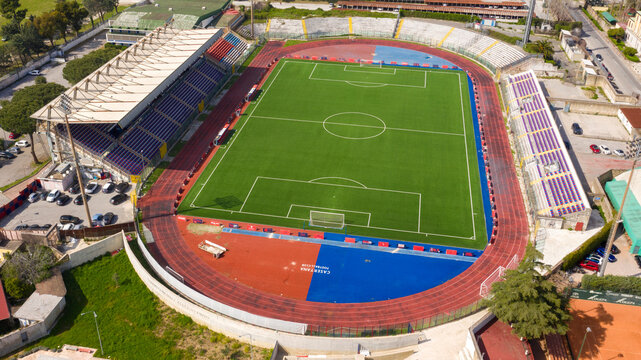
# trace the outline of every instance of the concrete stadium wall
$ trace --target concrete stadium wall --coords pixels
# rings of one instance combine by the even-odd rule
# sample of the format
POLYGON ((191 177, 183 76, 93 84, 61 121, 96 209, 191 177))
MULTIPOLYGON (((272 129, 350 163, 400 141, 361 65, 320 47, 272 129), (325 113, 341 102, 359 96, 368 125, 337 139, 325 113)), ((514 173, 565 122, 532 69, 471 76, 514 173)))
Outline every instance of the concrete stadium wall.
POLYGON ((602 101, 594 101, 570 99, 547 97, 548 102, 552 104, 557 108, 564 108, 569 105, 569 112, 599 115, 617 116, 618 109, 632 107, 628 105, 613 104, 613 103, 602 101))
POLYGON ((44 322, 39 322, 14 331, 0 338, 0 356, 4 356, 43 337, 49 335, 44 322), (23 334, 26 334, 27 340, 23 342, 22 338, 23 334))
MULTIPOLYGON (((196 322, 213 330, 246 342, 248 341, 255 345, 266 348, 273 348, 276 342, 288 352, 316 354, 355 354, 359 344, 364 346, 371 351, 382 351, 410 346, 418 344, 419 333, 385 337, 359 338, 346 338, 314 337, 273 330, 249 324, 214 312, 197 305, 193 302, 180 296, 165 286, 148 273, 132 251, 127 241, 124 241, 124 247, 135 271, 148 288, 166 304, 178 312, 190 317, 196 322)), ((137 240, 145 257, 148 253, 139 237, 137 240)))
POLYGON ((118 233, 101 240, 102 241, 93 242, 88 246, 78 250, 69 254, 69 261, 60 266, 61 271, 65 271, 90 261, 108 252, 112 252, 119 249, 123 248, 123 237, 122 233, 118 233))

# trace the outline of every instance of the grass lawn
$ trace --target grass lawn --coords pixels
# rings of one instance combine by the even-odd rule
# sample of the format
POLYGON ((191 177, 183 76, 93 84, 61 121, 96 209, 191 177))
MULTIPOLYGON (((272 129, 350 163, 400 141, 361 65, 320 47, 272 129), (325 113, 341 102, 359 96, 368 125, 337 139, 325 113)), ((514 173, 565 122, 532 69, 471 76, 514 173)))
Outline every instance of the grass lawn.
MULTIPOLYGON (((97 312, 99 328, 105 354, 101 356, 100 351, 95 355, 104 358, 110 357, 117 359, 250 359, 250 348, 248 344, 244 344, 209 330, 196 324, 188 317, 177 313, 160 302, 145 286, 133 270, 126 254, 122 251, 115 256, 107 255, 62 274, 67 288, 66 303, 64 314, 52 331, 52 334, 29 347, 42 346, 53 348, 67 344, 86 346, 100 349, 92 314, 81 316, 84 312, 93 311, 97 312)), ((254 359, 268 359, 272 351, 254 347, 254 359)))
POLYGON ((300 60, 286 60, 280 62, 253 103, 235 127, 236 131, 217 153, 181 204, 179 211, 184 214, 309 229, 310 212, 326 212, 343 216, 346 226, 344 230, 327 230, 359 235, 483 249, 486 243, 480 184, 467 80, 465 72, 389 67, 361 67, 357 64, 320 63, 300 60))

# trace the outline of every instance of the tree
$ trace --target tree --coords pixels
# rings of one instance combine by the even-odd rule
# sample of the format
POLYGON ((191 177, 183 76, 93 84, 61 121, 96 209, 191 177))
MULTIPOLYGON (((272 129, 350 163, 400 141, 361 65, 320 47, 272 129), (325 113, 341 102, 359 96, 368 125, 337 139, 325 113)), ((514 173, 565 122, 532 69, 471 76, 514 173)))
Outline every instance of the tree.
POLYGON ((22 299, 27 297, 35 290, 35 286, 27 283, 17 278, 13 277, 8 277, 4 282, 5 288, 9 296, 15 299, 22 299))
POLYGON ((69 0, 65 1, 60 1, 56 3, 55 10, 61 13, 66 18, 68 26, 69 24, 77 35, 82 27, 82 23, 89 13, 85 8, 80 7, 80 4, 75 0, 69 0))
POLYGON ((14 20, 10 20, 1 26, 0 31, 2 37, 9 41, 13 38, 14 35, 19 34, 21 29, 20 22, 21 21, 14 20))
POLYGON ((63 77, 72 84, 74 84, 81 80, 103 65, 117 55, 122 51, 122 47, 105 46, 104 48, 93 51, 87 54, 81 58, 72 60, 67 63, 63 70, 63 77))
POLYGON ((19 0, 0 0, 0 12, 5 19, 12 20, 16 20, 19 22, 23 20, 26 15, 27 9, 17 10, 21 7, 19 0))
POLYGON ((616 29, 611 29, 607 31, 608 36, 619 42, 623 41, 625 38, 625 30, 622 28, 614 28, 616 29))
POLYGON ((49 270, 55 263, 56 259, 51 249, 46 246, 31 244, 27 246, 25 251, 19 251, 9 256, 6 262, 3 266, 2 271, 3 278, 8 279, 14 278, 28 285, 34 285, 52 275, 49 270))
POLYGON ((539 53, 543 54, 543 56, 545 60, 549 60, 553 59, 554 50, 550 42, 546 40, 541 40, 534 43, 534 49, 539 53))
POLYGON ((28 60, 27 58, 33 58, 32 54, 37 54, 43 51, 46 47, 42 38, 31 21, 24 21, 20 28, 20 32, 12 37, 9 43, 14 51, 20 58, 24 65, 28 60))
MULTIPOLYGON (((11 101, 1 101, 0 118, 0 127, 7 131, 22 134, 28 134, 33 145, 33 134, 36 130, 36 120, 29 117, 34 113, 55 98, 65 90, 65 87, 56 83, 48 83, 29 86, 15 92, 11 101)), ((34 146, 31 146, 31 153, 35 164, 39 162, 34 150, 34 146)))
POLYGON ((0 66, 4 66, 9 65, 12 63, 10 51, 9 47, 5 44, 0 44, 0 66))
POLYGON ((55 37, 59 32, 61 25, 59 25, 61 22, 67 24, 64 16, 61 12, 57 11, 51 11, 42 14, 34 19, 34 25, 38 31, 39 35, 49 40, 53 48, 55 46, 54 41, 55 37))
POLYGON ((568 300, 558 293, 555 286, 551 281, 547 280, 538 272, 537 268, 545 267, 539 261, 543 255, 528 243, 523 259, 516 270, 506 270, 503 281, 495 282, 492 286, 491 292, 492 296, 490 300, 485 301, 491 312, 501 321, 512 326, 514 332, 517 336, 532 339, 537 339, 549 334, 559 334, 564 335, 567 331, 570 318, 568 307, 568 300))
POLYGON ((624 47, 623 52, 626 56, 631 57, 635 55, 636 55, 637 51, 635 48, 629 47, 625 46, 627 47, 624 47))

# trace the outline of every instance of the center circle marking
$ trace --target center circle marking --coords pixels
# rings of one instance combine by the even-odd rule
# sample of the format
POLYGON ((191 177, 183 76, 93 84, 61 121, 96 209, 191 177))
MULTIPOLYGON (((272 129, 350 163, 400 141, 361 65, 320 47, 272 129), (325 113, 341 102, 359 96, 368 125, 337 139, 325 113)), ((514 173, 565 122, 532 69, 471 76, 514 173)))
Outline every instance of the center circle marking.
MULTIPOLYGON (((343 112, 331 115, 325 119, 324 119, 322 124, 325 131, 334 136, 341 138, 355 140, 361 140, 374 138, 379 136, 386 131, 386 124, 383 120, 378 117, 371 114, 359 112, 343 112), (335 133, 329 129, 328 130, 327 123, 332 124, 330 120, 334 117, 348 114, 355 114, 367 116, 375 119, 381 123, 383 127, 368 126, 360 125, 350 125, 352 126, 371 128, 378 128, 381 130, 378 133, 370 136, 356 137, 343 136, 335 133)), ((338 125, 343 125, 340 123, 332 123, 338 125)), ((348 126, 351 124, 343 124, 348 126)))

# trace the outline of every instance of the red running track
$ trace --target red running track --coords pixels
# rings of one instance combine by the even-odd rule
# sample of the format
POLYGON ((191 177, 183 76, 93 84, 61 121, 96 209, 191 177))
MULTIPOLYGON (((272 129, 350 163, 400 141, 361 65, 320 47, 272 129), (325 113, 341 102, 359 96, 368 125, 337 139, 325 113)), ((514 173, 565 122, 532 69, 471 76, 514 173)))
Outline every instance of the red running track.
POLYGON ((493 77, 477 64, 467 59, 449 52, 420 45, 386 40, 363 39, 353 40, 344 39, 309 42, 283 48, 283 42, 268 42, 231 89, 158 180, 147 195, 140 200, 146 224, 153 234, 156 242, 148 246, 161 266, 168 265, 183 276, 186 284, 221 303, 261 316, 308 324, 311 328, 322 327, 379 328, 383 329, 410 323, 455 311, 478 301, 480 284, 500 266, 506 266, 515 254, 522 257, 527 241, 527 219, 493 77), (496 240, 470 268, 460 275, 437 287, 410 296, 378 302, 344 304, 320 303, 282 297, 255 289, 235 281, 213 270, 189 248, 180 233, 176 217, 172 215, 174 200, 183 180, 206 151, 210 142, 252 86, 261 80, 269 63, 274 59, 307 49, 330 45, 343 46, 380 45, 410 49, 438 56, 470 72, 477 79, 478 102, 481 110, 487 143, 488 161, 493 179, 498 220, 496 240))

